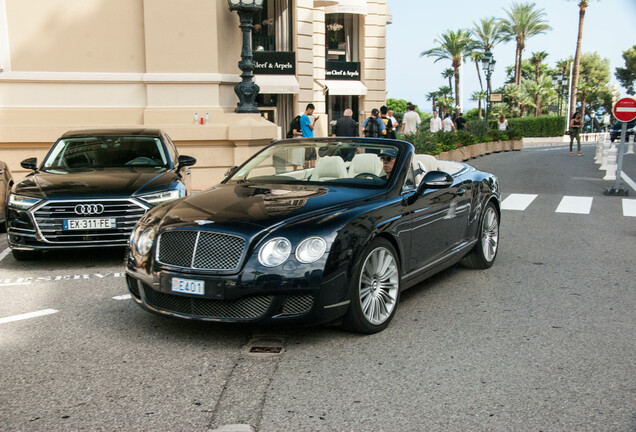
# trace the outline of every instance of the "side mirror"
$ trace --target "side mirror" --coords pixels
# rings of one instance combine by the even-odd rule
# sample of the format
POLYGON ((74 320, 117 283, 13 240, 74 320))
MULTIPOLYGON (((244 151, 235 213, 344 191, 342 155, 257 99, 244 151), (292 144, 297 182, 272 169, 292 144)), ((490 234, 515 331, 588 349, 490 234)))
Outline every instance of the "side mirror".
POLYGON ((427 189, 443 189, 451 187, 453 183, 453 178, 447 173, 440 171, 430 171, 425 174, 417 190, 419 196, 427 189))
POLYGON ((26 169, 33 170, 37 170, 37 158, 33 157, 25 159, 21 162, 21 166, 26 169))
POLYGON ((178 158, 178 162, 176 170, 179 171, 182 167, 187 166, 191 166, 196 164, 196 158, 189 156, 184 155, 180 155, 178 158))

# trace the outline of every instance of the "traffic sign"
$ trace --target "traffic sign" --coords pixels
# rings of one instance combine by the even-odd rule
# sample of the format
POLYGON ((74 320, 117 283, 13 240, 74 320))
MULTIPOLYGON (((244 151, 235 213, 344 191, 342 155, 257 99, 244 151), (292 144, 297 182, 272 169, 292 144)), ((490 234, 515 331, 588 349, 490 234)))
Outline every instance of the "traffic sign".
POLYGON ((636 99, 630 97, 626 97, 618 100, 615 104, 613 108, 613 113, 616 119, 623 122, 628 122, 636 119, 636 99))

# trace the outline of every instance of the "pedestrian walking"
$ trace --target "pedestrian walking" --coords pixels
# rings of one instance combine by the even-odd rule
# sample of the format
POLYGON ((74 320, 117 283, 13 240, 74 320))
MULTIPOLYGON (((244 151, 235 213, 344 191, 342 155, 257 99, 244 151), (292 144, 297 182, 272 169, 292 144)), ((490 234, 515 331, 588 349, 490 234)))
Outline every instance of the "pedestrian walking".
POLYGON ((335 136, 342 137, 355 137, 359 136, 358 128, 358 124, 353 118, 353 113, 352 109, 347 108, 344 112, 342 117, 336 121, 335 128, 335 136))
POLYGON ((376 138, 381 136, 382 132, 385 128, 385 124, 380 118, 380 114, 378 109, 374 108, 371 113, 371 116, 364 120, 363 126, 365 137, 374 137, 376 138))
POLYGON ((409 103, 408 108, 408 112, 404 114, 401 131, 401 135, 416 133, 419 128, 420 119, 419 115, 415 111, 415 105, 409 103))
POLYGON ((453 130, 454 128, 454 124, 449 114, 448 113, 442 122, 442 127, 443 131, 448 132, 453 130))
POLYGON ((315 124, 318 118, 318 117, 315 118, 313 124, 309 116, 313 114, 315 107, 313 104, 309 103, 306 107, 305 112, 301 115, 300 122, 302 137, 314 137, 314 132, 315 124))
POLYGON ((387 115, 391 120, 392 122, 393 129, 397 136, 398 126, 399 128, 399 123, 395 117, 393 115, 393 110, 391 109, 389 109, 387 115))
POLYGON ((581 116, 579 112, 575 112, 570 121, 570 156, 573 156, 573 142, 575 138, 577 140, 578 152, 578 156, 583 156, 583 152, 581 150, 580 134, 580 130, 582 125, 581 116))
POLYGON ((504 131, 508 130, 508 123, 506 119, 504 113, 500 114, 498 121, 498 130, 500 131, 504 131))
POLYGON ((460 112, 458 115, 457 119, 455 120, 456 130, 465 130, 466 121, 463 117, 463 113, 460 112))
POLYGON ((430 131, 431 133, 435 133, 441 130, 442 128, 442 121, 439 117, 437 113, 437 111, 433 111, 433 116, 430 121, 430 131))
POLYGON ((393 122, 388 116, 388 109, 385 105, 380 108, 381 117, 380 117, 384 124, 385 128, 382 132, 382 137, 385 138, 395 139, 396 137, 395 131, 393 128, 393 122))

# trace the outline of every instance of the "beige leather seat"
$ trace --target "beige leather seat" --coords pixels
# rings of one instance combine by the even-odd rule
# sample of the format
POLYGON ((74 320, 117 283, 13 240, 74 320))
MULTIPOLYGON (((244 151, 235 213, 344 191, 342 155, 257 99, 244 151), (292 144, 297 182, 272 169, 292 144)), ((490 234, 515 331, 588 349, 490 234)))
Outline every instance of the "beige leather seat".
POLYGON ((370 154, 356 154, 353 158, 349 167, 349 177, 353 178, 357 175, 361 173, 370 173, 379 176, 382 174, 382 163, 380 159, 377 155, 368 153, 370 154))
POLYGON ((324 156, 318 160, 311 176, 310 181, 327 181, 336 179, 347 178, 348 175, 344 160, 338 156, 324 156))

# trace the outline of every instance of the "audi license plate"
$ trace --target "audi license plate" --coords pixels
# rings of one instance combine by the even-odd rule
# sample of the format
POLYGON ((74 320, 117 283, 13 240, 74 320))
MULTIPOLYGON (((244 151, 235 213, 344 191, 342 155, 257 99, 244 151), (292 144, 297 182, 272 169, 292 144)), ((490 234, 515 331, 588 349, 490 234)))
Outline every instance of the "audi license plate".
POLYGON ((116 218, 107 218, 102 219, 96 218, 84 218, 82 219, 72 219, 64 220, 63 227, 64 230, 77 230, 100 229, 111 229, 116 228, 116 218))
POLYGON ((176 278, 172 278, 172 291, 183 293, 200 295, 204 295, 204 289, 205 281, 201 280, 195 280, 176 278))

